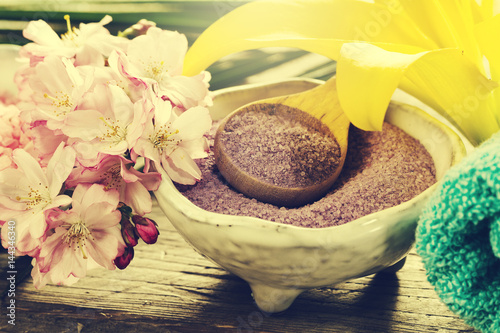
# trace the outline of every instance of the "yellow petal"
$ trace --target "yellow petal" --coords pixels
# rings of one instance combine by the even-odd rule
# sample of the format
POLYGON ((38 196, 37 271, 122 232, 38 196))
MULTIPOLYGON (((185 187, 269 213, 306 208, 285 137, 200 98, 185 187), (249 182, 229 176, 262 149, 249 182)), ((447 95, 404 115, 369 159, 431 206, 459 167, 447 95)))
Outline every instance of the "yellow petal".
POLYGON ((419 61, 411 65, 405 73, 405 79, 411 81, 419 90, 405 90, 430 105, 453 123, 474 144, 478 144, 488 138, 500 129, 496 116, 494 94, 499 84, 485 77, 475 64, 469 61, 459 50, 444 49, 430 52, 419 61))
POLYGON ((481 55, 476 43, 473 28, 477 18, 474 14, 478 9, 475 1, 437 0, 423 0, 419 1, 409 0, 400 0, 402 6, 411 18, 423 31, 428 36, 438 44, 438 48, 457 48, 464 51, 464 54, 474 62, 481 63, 481 55))
POLYGON ((475 65, 462 55, 461 50, 445 49, 421 52, 413 55, 389 52, 369 44, 344 44, 337 68, 337 81, 340 103, 346 114, 354 125, 366 130, 380 130, 391 95, 398 85, 406 91, 430 105, 453 123, 475 144, 485 140, 500 128, 491 107, 492 92, 498 85, 484 77, 475 65))
POLYGON ((482 21, 491 17, 493 17, 494 14, 495 0, 481 0, 481 4, 479 5, 478 6, 476 2, 473 2, 476 4, 475 9, 475 13, 477 17, 477 21, 482 21))
MULTIPOLYGON (((491 78, 496 81, 500 81, 500 43, 496 42, 498 38, 498 33, 500 30, 500 15, 497 15, 482 22, 477 25, 475 31, 478 44, 480 47, 488 62, 491 78)), ((500 89, 498 89, 493 92, 494 96, 494 102, 492 102, 492 109, 499 110, 500 104, 500 89)), ((496 118, 500 124, 500 112, 496 112, 496 118)))
POLYGON ((412 55, 386 51, 373 45, 365 43, 348 43, 343 46, 337 66, 337 87, 341 106, 350 120, 355 126, 365 130, 381 130, 386 111, 392 95, 398 86, 407 67, 423 54, 412 55))
POLYGON ((497 42, 500 29, 500 15, 497 15, 480 23, 475 26, 475 34, 477 42, 480 47, 482 52, 486 57, 488 59, 492 78, 496 80, 500 80, 500 43, 497 42))
POLYGON ((378 43, 382 47, 391 43, 398 44, 400 52, 415 52, 436 47, 434 43, 422 33, 405 12, 387 5, 358 0, 303 0, 291 1, 268 0, 251 2, 235 9, 214 23, 203 32, 189 50, 186 56, 184 66, 184 75, 194 75, 205 69, 211 64, 224 56, 240 51, 270 46, 280 46, 295 47, 327 56, 334 60, 338 58, 341 45, 346 42, 356 40, 378 43))

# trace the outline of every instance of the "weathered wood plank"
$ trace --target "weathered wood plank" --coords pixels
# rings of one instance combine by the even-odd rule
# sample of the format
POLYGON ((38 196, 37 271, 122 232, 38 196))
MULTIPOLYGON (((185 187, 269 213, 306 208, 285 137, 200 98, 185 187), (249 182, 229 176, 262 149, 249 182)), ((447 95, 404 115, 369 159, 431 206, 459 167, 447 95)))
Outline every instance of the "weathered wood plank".
MULTIPOLYGON (((156 206, 153 214, 160 226, 161 234, 159 242, 154 245, 138 245, 136 256, 130 267, 123 271, 92 270, 88 276, 71 287, 48 286, 41 290, 35 290, 29 279, 16 289, 16 326, 14 331, 3 315, 0 324, 0 331, 31 332, 109 332, 113 331, 134 332, 236 332, 448 332, 475 332, 458 318, 441 302, 428 282, 420 259, 415 253, 411 253, 404 268, 396 274, 378 274, 342 283, 329 288, 316 289, 303 293, 288 310, 280 314, 267 315, 257 308, 252 299, 250 289, 244 281, 218 267, 194 251, 173 228, 156 206)), ((6 304, 1 305, 4 313, 6 304)))

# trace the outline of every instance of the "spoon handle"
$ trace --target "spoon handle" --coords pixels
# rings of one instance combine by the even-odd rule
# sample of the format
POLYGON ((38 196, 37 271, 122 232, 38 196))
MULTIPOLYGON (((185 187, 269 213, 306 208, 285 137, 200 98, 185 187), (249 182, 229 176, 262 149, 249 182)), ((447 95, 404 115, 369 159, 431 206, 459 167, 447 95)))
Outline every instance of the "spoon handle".
MULTIPOLYGON (((348 134, 350 121, 342 110, 338 97, 336 83, 336 78, 332 77, 323 84, 308 91, 290 95, 272 98, 272 103, 282 104, 297 108, 306 112, 323 122, 335 136, 338 142, 341 147, 347 147, 348 134)), ((342 149, 344 155, 347 149, 342 149)))

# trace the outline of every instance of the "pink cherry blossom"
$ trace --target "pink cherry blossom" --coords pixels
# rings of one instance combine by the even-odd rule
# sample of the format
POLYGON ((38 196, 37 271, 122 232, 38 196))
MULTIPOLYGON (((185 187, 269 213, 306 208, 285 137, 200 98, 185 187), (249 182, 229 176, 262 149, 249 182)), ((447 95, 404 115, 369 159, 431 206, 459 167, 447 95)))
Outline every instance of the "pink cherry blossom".
MULTIPOLYGON (((18 254, 31 254, 36 253, 47 227, 44 214, 47 210, 55 207, 66 206, 72 202, 70 197, 60 193, 63 183, 71 172, 75 162, 75 154, 74 150, 61 144, 58 148, 49 162, 47 168, 43 169, 35 158, 22 149, 16 149, 13 153, 13 159, 18 169, 10 168, 0 171, 0 224, 4 225, 5 221, 12 220, 17 221, 16 225, 17 239, 16 245, 18 254)), ((2 241, 5 248, 6 246, 7 233, 6 228, 2 228, 2 241)))
POLYGON ((52 130, 48 129, 46 125, 47 121, 38 121, 32 123, 32 127, 30 132, 32 137, 34 149, 39 159, 39 163, 43 166, 46 166, 56 150, 61 143, 66 143, 68 139, 60 130, 52 130))
POLYGON ((18 148, 23 148, 34 156, 31 130, 29 124, 20 119, 20 110, 14 105, 5 105, 0 102, 0 171, 10 167, 16 167, 15 163, 12 160, 12 152, 18 148))
MULTIPOLYGON (((113 85, 106 85, 102 84, 95 87, 93 92, 88 93, 80 105, 80 109, 70 113, 64 118, 64 125, 60 130, 66 135, 71 138, 76 138, 90 143, 91 144, 88 148, 94 151, 94 158, 99 153, 116 155, 120 155, 132 148, 142 133, 148 115, 143 112, 141 105, 134 105, 128 96, 120 87, 113 85)), ((88 153, 86 158, 92 157, 88 153)))
POLYGON ((190 77, 182 75, 183 62, 188 44, 185 36, 177 32, 164 30, 154 27, 150 27, 146 34, 134 38, 130 43, 127 53, 119 52, 110 56, 110 66, 114 67, 119 73, 133 82, 135 86, 145 88, 154 85, 158 95, 165 100, 169 100, 175 105, 185 109, 197 106, 210 106, 212 101, 208 90, 210 75, 207 71, 196 76, 190 77))
POLYGON ((17 88, 18 92, 17 97, 21 103, 17 103, 20 108, 22 104, 32 102, 32 96, 34 92, 30 85, 30 80, 35 74, 35 67, 25 63, 18 67, 14 75, 13 80, 17 88))
POLYGON ((213 126, 207 107, 212 103, 208 82, 211 76, 207 71, 192 77, 182 76, 183 64, 188 44, 185 36, 177 32, 158 29, 154 22, 143 20, 113 37, 104 26, 112 20, 108 15, 99 22, 72 26, 66 15, 68 31, 59 37, 45 21, 31 21, 23 33, 31 42, 19 49, 20 66, 10 66, 5 82, 10 82, 8 91, 16 96, 0 96, 0 100, 16 104, 8 106, 0 103, 0 220, 2 245, 8 248, 9 228, 3 228, 9 220, 15 222, 16 254, 33 256, 32 278, 37 289, 49 283, 69 285, 84 277, 88 269, 95 266, 111 269, 127 267, 134 256, 134 247, 140 238, 149 244, 156 242, 159 234, 156 222, 143 216, 152 211, 151 191, 157 190, 162 179, 161 167, 173 181, 184 184, 193 184, 201 178, 201 172, 194 160, 208 156, 208 143, 204 135, 213 126), (136 168, 144 162, 143 170, 136 168))
POLYGON ((174 181, 183 184, 192 184, 201 179, 201 172, 193 159, 206 157, 208 150, 208 144, 204 135, 210 128, 212 123, 208 109, 199 106, 191 108, 178 115, 173 111, 172 104, 159 98, 153 99, 153 112, 154 120, 148 121, 141 137, 137 142, 133 149, 133 153, 155 162, 157 166, 161 165, 170 178, 174 181))
POLYGON ((0 91, 0 104, 5 105, 3 106, 13 105, 17 103, 18 102, 18 98, 16 95, 9 91, 0 91))
POLYGON ((66 183, 69 187, 75 186, 81 183, 87 183, 91 184, 96 183, 104 185, 108 189, 116 189, 119 193, 120 201, 131 207, 136 214, 143 215, 151 212, 152 208, 152 201, 149 191, 157 190, 161 182, 161 175, 156 172, 143 173, 134 169, 134 163, 122 156, 109 155, 102 158, 96 166, 92 167, 79 166, 73 170, 66 183))
MULTIPOLYGON (((114 259, 125 251, 125 244, 121 235, 119 225, 121 214, 117 209, 119 198, 118 192, 114 190, 106 190, 103 185, 96 184, 92 185, 78 185, 73 194, 72 208, 70 210, 52 209, 46 213, 51 233, 44 242, 36 261, 35 275, 40 274, 49 274, 51 283, 64 284, 71 277, 81 278, 86 275, 88 260, 89 258, 99 265, 111 270, 115 268, 114 259)), ((42 277, 38 280, 40 284, 34 286, 39 288, 48 282, 47 278, 42 277)))
POLYGON ((23 32, 24 37, 34 42, 24 45, 24 52, 28 54, 32 59, 42 59, 47 56, 52 55, 68 58, 75 58, 74 62, 77 66, 90 64, 104 66, 104 59, 115 49, 126 50, 129 40, 124 38, 111 35, 104 26, 112 21, 111 16, 107 15, 98 23, 80 24, 79 28, 71 27, 69 20, 69 16, 65 16, 68 28, 68 32, 59 37, 55 32, 46 22, 41 20, 35 21, 31 21, 23 32))
POLYGON ((32 115, 32 121, 37 121, 41 120, 45 121, 48 128, 52 130, 60 129, 64 124, 64 120, 68 114, 76 109, 81 102, 85 93, 89 91, 93 83, 93 78, 89 75, 85 77, 74 66, 68 59, 51 56, 47 56, 44 60, 36 66, 29 80, 30 86, 33 92, 32 97, 33 104, 32 115))
POLYGON ((128 63, 125 53, 120 51, 113 51, 108 58, 109 68, 112 69, 116 76, 120 77, 121 79, 116 80, 121 87, 125 90, 133 102, 135 102, 143 98, 145 91, 147 91, 150 86, 147 82, 138 78, 133 77, 127 73, 126 68, 128 63))

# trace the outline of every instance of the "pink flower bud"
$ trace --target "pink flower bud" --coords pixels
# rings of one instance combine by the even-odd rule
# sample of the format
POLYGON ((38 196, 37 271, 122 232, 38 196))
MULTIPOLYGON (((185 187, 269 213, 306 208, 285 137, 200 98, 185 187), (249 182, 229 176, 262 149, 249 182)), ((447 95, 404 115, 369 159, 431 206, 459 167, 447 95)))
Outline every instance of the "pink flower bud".
POLYGON ((145 19, 141 19, 140 21, 135 24, 131 26, 131 28, 133 31, 135 36, 146 34, 150 27, 156 27, 156 23, 145 19))
POLYGON ((117 268, 124 270, 130 263, 134 256, 134 248, 132 247, 126 247, 124 253, 120 256, 114 259, 114 262, 117 268))
POLYGON ((134 227, 128 218, 123 215, 122 214, 122 219, 120 223, 121 225, 121 230, 122 236, 127 246, 132 247, 136 246, 138 243, 138 236, 135 231, 134 227))
POLYGON ((151 219, 142 217, 143 216, 135 215, 132 218, 132 220, 135 224, 135 229, 140 238, 147 244, 153 244, 157 241, 159 233, 156 222, 151 219))
POLYGON ((155 27, 156 27, 156 23, 149 21, 145 19, 141 19, 140 21, 128 28, 124 31, 119 33, 118 35, 122 37, 129 37, 131 38, 146 34, 149 29, 155 27))

